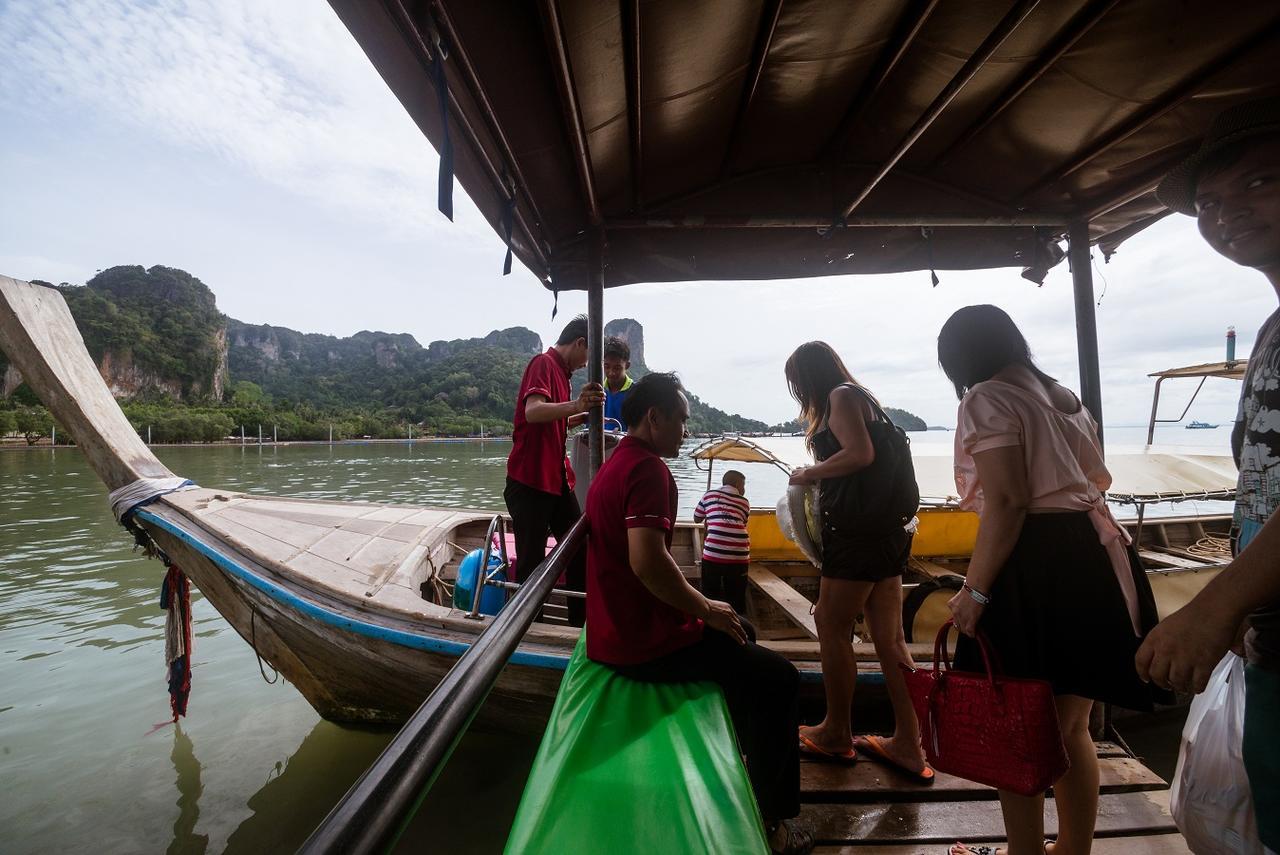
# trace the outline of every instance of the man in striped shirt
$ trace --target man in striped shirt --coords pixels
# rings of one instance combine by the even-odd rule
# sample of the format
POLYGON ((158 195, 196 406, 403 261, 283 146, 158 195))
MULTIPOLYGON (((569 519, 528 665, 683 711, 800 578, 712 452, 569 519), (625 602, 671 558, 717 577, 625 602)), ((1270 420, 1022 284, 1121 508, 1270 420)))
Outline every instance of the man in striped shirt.
POLYGON ((750 507, 745 495, 745 477, 740 471, 730 470, 723 475, 721 487, 706 492, 695 508, 694 521, 707 523, 702 555, 702 590, 705 596, 729 602, 740 615, 746 612, 746 589, 750 549, 747 525, 750 507))

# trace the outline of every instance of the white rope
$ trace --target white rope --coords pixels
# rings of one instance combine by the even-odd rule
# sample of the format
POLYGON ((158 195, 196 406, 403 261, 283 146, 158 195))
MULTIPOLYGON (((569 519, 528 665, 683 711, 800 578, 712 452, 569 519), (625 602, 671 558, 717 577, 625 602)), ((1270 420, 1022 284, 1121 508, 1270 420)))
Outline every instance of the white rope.
POLYGON ((198 487, 190 480, 175 476, 167 478, 143 478, 110 492, 109 499, 112 511, 118 521, 122 521, 127 514, 139 506, 157 497, 186 489, 194 489, 198 487))

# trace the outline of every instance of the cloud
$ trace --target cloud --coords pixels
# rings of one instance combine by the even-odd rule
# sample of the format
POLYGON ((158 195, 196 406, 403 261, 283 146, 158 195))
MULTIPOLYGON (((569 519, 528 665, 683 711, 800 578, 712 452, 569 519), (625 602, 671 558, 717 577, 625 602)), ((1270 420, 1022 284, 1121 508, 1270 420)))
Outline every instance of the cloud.
MULTIPOLYGON (((424 342, 523 323, 550 339, 585 302, 581 294, 561 294, 557 321, 548 320, 552 298, 524 271, 500 280, 498 240, 461 191, 456 225, 434 211, 437 156, 328 6, 313 0, 152 0, 0 0, 0 110, 9 121, 59 122, 61 152, 21 148, 18 133, 8 137, 3 172, 34 197, 53 187, 38 219, 12 209, 0 239, 0 271, 79 282, 95 268, 123 261, 183 266, 213 286, 223 307, 246 320, 347 334, 363 326, 411 332, 424 342), (160 141, 190 165, 188 177, 164 170, 172 195, 132 200, 128 178, 143 170, 114 158, 160 141), (203 211, 194 202, 225 176, 227 163, 255 178, 203 211), (301 208, 335 212, 343 222, 326 233, 313 220, 299 226, 301 208), (93 185, 63 178, 72 171, 60 158, 74 157, 93 185), (290 289, 265 284, 305 282, 309 299, 300 302, 290 289), (281 223, 254 215, 269 202, 281 223), (71 241, 68 221, 94 240, 71 241), (266 197, 278 188, 291 204, 266 197)), ((955 309, 971 303, 996 303, 1016 318, 1046 371, 1079 388, 1070 272, 1063 263, 1039 289, 1011 270, 939 271, 941 285, 932 288, 927 272, 766 282, 666 283, 611 289, 605 295, 605 317, 635 317, 646 326, 646 360, 656 367, 678 369, 698 396, 722 409, 776 422, 794 417, 781 366, 797 344, 817 337, 833 344, 857 376, 886 401, 940 424, 954 424, 955 396, 936 364, 936 332, 955 309)), ((1188 217, 1170 217, 1123 245, 1110 264, 1095 261, 1104 410, 1110 422, 1146 422, 1154 370, 1221 359, 1226 326, 1237 326, 1240 355, 1247 355, 1259 324, 1276 308, 1274 293, 1258 273, 1233 266, 1207 249, 1188 217)), ((1237 383, 1210 381, 1190 415, 1217 422, 1233 414, 1237 383)), ((1191 390, 1166 384, 1166 414, 1176 415, 1191 390)))
POLYGON ((122 0, 14 0, 0 10, 0 97, 14 111, 43 116, 58 110, 81 118, 81 124, 119 125, 182 148, 203 150, 328 209, 378 222, 396 236, 410 240, 447 229, 451 241, 491 238, 488 226, 461 192, 457 226, 449 223, 434 210, 437 155, 333 13, 302 0, 191 2, 180 0, 133 3, 122 0))

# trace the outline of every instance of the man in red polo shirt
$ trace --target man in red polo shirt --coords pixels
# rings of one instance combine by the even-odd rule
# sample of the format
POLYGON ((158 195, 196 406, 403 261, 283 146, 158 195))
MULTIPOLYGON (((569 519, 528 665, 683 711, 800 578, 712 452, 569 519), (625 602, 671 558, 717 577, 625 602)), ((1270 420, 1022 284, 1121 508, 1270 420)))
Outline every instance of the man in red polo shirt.
POLYGON ((623 405, 629 435, 619 443, 590 486, 586 513, 591 527, 588 545, 587 652, 590 659, 610 666, 626 677, 647 682, 715 681, 724 692, 773 852, 799 855, 813 847, 811 835, 783 821, 799 814, 798 672, 783 656, 754 644, 754 629, 737 615, 731 604, 706 598, 688 583, 670 551, 678 501, 676 484, 663 458, 678 455, 689 414, 689 403, 675 374, 650 374, 633 384, 623 405))
MULTIPOLYGON (((589 408, 603 404, 604 394, 601 384, 585 384, 577 399, 570 400, 570 378, 573 372, 585 366, 588 360, 588 318, 580 314, 565 327, 555 345, 530 360, 522 378, 514 415, 513 446, 508 458, 504 499, 510 515, 516 542, 516 575, 523 582, 543 560, 548 533, 560 539, 582 514, 573 490, 574 474, 566 454, 567 429, 582 422, 589 408)), ((571 590, 585 591, 585 555, 580 552, 566 568, 566 583, 571 590)), ((581 627, 586 612, 582 599, 569 598, 569 623, 581 627)))

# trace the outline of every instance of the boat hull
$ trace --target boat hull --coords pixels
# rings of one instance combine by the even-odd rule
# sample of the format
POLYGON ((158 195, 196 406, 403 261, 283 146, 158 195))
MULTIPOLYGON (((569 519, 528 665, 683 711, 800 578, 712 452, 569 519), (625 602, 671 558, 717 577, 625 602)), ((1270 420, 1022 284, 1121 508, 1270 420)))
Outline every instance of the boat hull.
MULTIPOLYGON (((156 516, 141 521, 146 531, 265 663, 293 685, 324 719, 371 725, 395 725, 407 720, 475 638, 426 627, 408 626, 373 615, 362 615, 306 591, 290 590, 264 572, 261 576, 241 558, 221 555, 182 535, 156 516)), ((523 658, 539 664, 508 664, 479 715, 480 721, 491 726, 539 733, 548 717, 568 656, 527 651, 523 658)))

